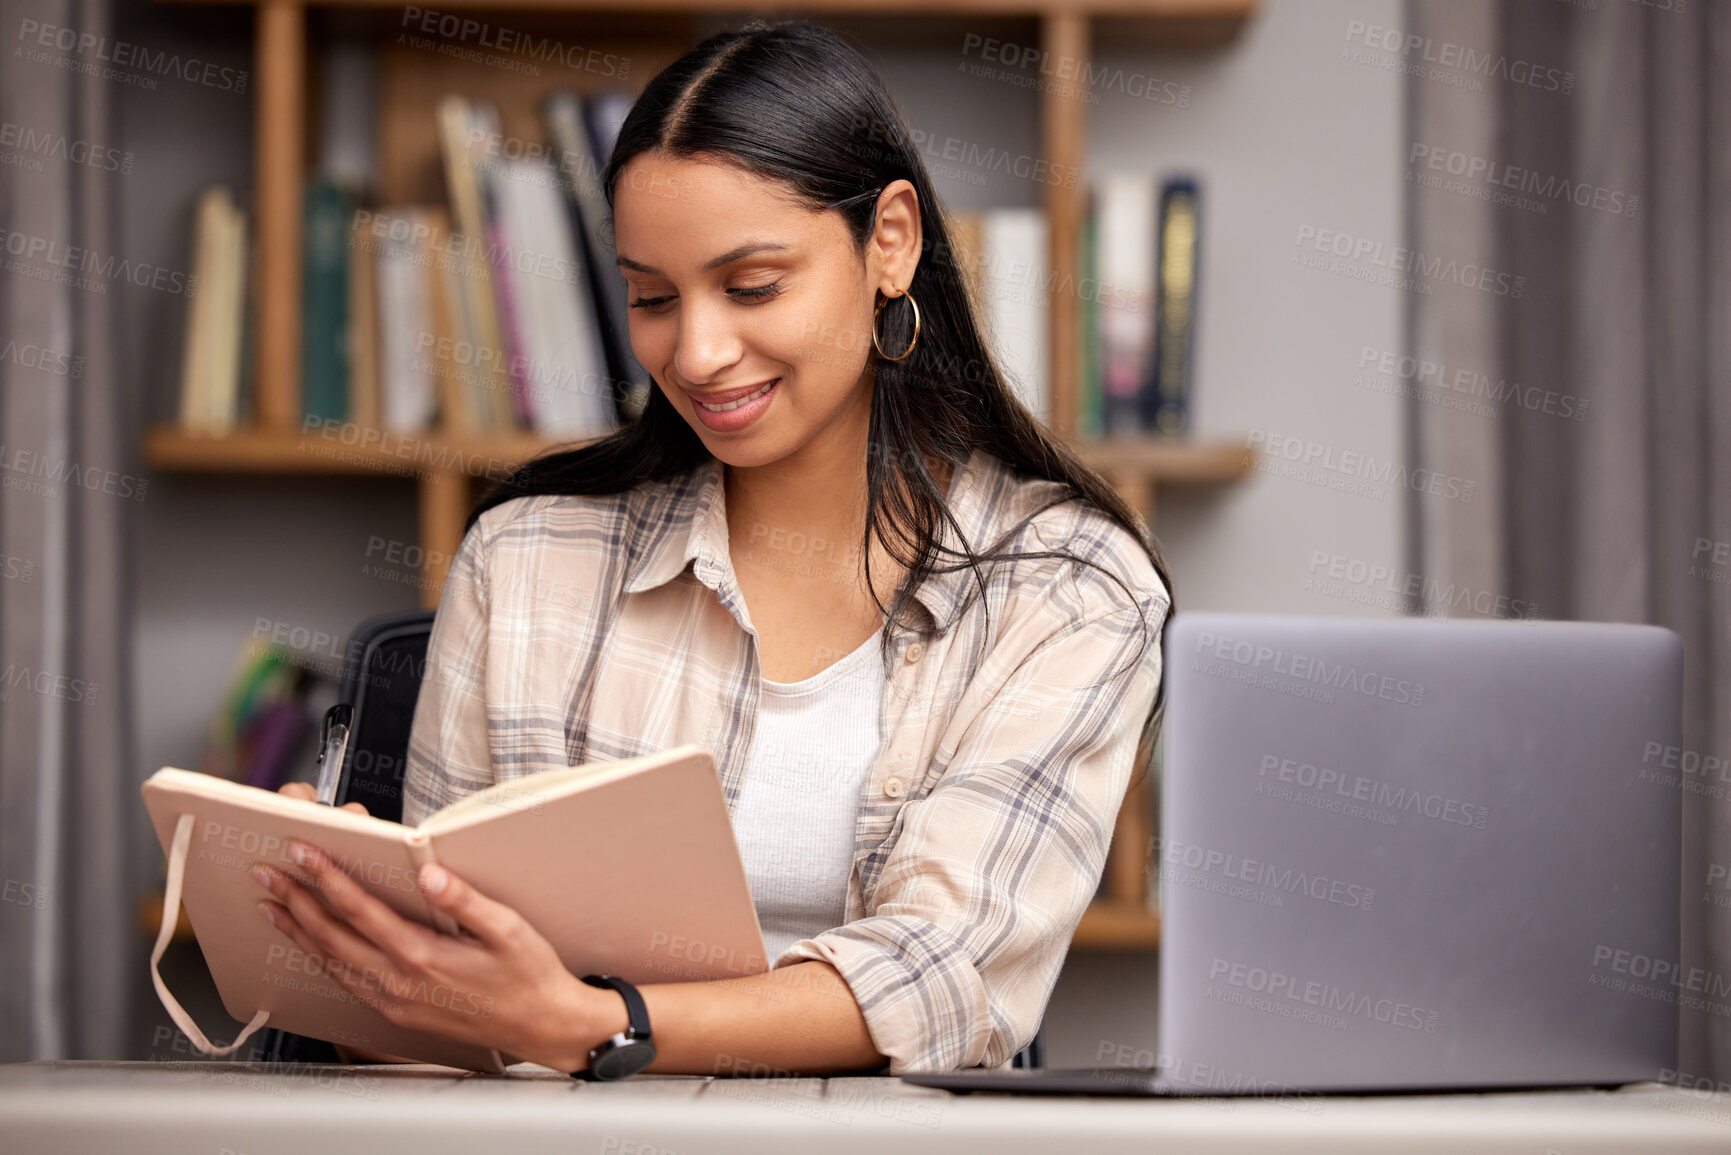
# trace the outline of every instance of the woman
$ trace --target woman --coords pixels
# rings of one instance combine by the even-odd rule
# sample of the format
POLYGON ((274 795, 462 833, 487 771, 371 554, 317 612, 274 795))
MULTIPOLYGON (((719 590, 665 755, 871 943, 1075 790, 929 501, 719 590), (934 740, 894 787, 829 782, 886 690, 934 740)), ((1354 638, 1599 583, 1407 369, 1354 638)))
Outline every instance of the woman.
MULTIPOLYGON (((443 594, 413 728, 403 818, 409 823, 491 782, 578 763, 638 756, 689 740, 714 751, 774 968, 745 978, 642 986, 662 1072, 908 1070, 1002 1065, 1034 1035, 1073 930, 1098 882, 1117 807, 1155 725, 1168 586, 1158 555, 1132 511, 1016 402, 984 347, 928 176, 885 89, 862 57, 832 33, 800 22, 715 35, 654 78, 629 115, 605 173, 620 268, 630 287, 632 350, 656 382, 641 418, 602 442, 531 462, 476 509, 443 594)), ((374 904, 313 855, 324 903, 278 875, 266 913, 305 949, 419 984, 475 991, 496 1008, 487 1021, 433 1005, 403 1005, 396 1020, 574 1072, 628 1020, 620 994, 580 983, 516 914, 433 866, 421 882, 470 934, 445 939, 374 904)))

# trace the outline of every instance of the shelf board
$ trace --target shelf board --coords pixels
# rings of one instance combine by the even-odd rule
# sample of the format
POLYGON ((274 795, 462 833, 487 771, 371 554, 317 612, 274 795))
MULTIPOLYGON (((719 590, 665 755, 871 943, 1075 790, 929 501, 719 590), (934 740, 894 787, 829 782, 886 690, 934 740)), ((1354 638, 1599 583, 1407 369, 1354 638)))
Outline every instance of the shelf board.
MULTIPOLYGON (((459 436, 434 431, 418 434, 396 434, 345 426, 304 432, 247 430, 224 436, 190 433, 169 425, 148 430, 144 458, 152 467, 173 472, 411 476, 436 473, 466 473, 472 476, 498 476, 505 469, 558 445, 580 445, 581 441, 562 442, 530 433, 459 436)), ((1163 438, 1121 438, 1071 444, 1089 466, 1111 474, 1128 474, 1166 485, 1225 483, 1244 477, 1254 466, 1254 453, 1246 444, 1226 442, 1193 442, 1163 438)))
POLYGON ((1153 950, 1159 946, 1161 922, 1158 913, 1139 903, 1120 900, 1094 900, 1086 910, 1071 941, 1071 949, 1114 950, 1153 950))
POLYGON ((174 472, 353 475, 416 477, 443 474, 461 474, 498 479, 513 466, 559 444, 576 445, 582 442, 562 442, 530 433, 460 436, 433 431, 417 434, 397 434, 346 426, 304 432, 250 430, 222 436, 190 433, 168 425, 147 431, 144 460, 153 467, 174 472))
MULTIPOLYGON (((767 13, 814 16, 887 13, 943 15, 967 14, 995 16, 1060 13, 1207 23, 1240 22, 1254 11, 1258 0, 448 0, 439 5, 439 11, 555 11, 577 13, 663 12, 680 13, 710 13, 727 16, 767 13)), ((400 0, 304 0, 306 7, 401 8, 400 0)), ((168 0, 177 4, 234 4, 237 0, 168 0)), ((244 4, 260 7, 267 0, 238 0, 244 4)))
POLYGON ((1120 437, 1071 443, 1074 450, 1090 466, 1106 474, 1136 476, 1162 484, 1219 484, 1238 480, 1249 474, 1255 465, 1255 453, 1245 442, 1197 441, 1167 437, 1120 437))

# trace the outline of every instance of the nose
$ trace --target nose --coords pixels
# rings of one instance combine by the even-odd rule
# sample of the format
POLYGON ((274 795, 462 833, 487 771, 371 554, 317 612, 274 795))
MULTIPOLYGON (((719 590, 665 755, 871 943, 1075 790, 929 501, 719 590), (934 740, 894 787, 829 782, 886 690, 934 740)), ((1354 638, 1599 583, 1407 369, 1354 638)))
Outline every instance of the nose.
POLYGON ((673 364, 680 378, 694 386, 706 384, 738 361, 742 353, 742 342, 722 303, 700 302, 688 306, 682 301, 682 305, 673 364))

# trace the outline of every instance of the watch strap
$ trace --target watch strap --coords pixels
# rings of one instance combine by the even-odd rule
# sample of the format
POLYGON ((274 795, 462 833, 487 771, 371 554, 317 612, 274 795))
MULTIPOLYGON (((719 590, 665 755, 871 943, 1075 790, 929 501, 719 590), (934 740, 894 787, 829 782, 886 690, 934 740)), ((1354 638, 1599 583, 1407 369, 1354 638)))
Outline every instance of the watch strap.
POLYGON ((635 1040, 650 1040, 652 1036, 647 1006, 640 993, 633 984, 616 976, 594 974, 582 976, 582 982, 595 987, 615 990, 623 997, 628 1015, 630 1036, 635 1040))

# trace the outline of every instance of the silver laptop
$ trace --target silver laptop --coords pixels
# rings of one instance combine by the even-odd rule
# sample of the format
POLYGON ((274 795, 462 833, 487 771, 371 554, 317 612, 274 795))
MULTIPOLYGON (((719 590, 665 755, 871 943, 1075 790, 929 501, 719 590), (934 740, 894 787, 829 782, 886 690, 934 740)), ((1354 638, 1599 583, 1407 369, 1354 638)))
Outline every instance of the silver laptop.
POLYGON ((1158 1061, 1153 1067, 929 1074, 904 1077, 954 1089, 1119 1094, 1254 1094, 1611 1085, 1659 1078, 1677 1059, 1677 1004, 1689 978, 1679 967, 1682 641, 1661 627, 1578 623, 1350 619, 1183 613, 1166 630, 1167 690, 1160 833, 1155 845, 1163 926, 1159 965, 1158 1061))

